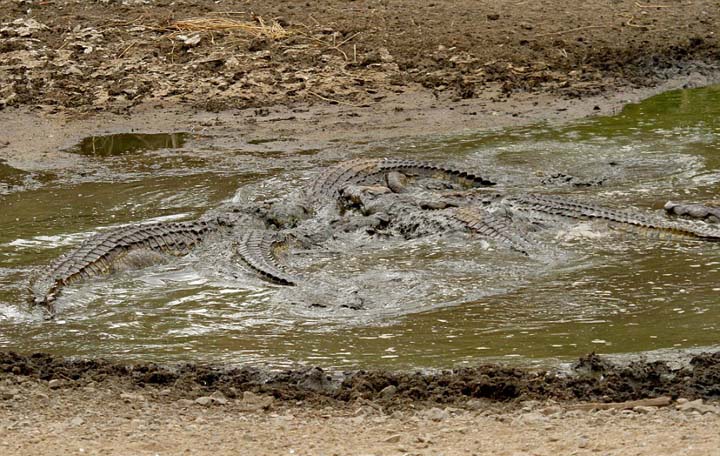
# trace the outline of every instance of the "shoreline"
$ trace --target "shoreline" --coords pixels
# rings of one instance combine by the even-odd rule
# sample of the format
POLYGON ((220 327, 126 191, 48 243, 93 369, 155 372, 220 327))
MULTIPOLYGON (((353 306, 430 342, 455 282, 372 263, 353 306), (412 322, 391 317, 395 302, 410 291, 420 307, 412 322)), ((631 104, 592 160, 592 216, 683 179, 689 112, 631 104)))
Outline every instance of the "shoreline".
POLYGON ((234 135, 243 138, 244 146, 249 152, 266 150, 264 144, 270 137, 273 146, 289 152, 312 148, 338 148, 338 160, 373 142, 410 137, 464 134, 540 123, 561 124, 597 116, 606 116, 618 113, 625 106, 667 91, 688 88, 696 88, 720 83, 720 70, 705 75, 695 72, 660 82, 657 86, 640 88, 622 88, 600 95, 579 99, 562 98, 548 93, 517 94, 507 98, 499 97, 499 90, 489 90, 479 97, 459 102, 441 98, 437 99, 429 92, 421 90, 390 96, 375 104, 361 107, 326 103, 307 105, 301 104, 290 107, 281 105, 269 106, 260 111, 254 108, 216 112, 200 111, 186 105, 155 103, 142 104, 123 114, 104 112, 92 114, 72 110, 57 112, 57 108, 23 107, 0 110, 0 122, 7 127, 0 134, 0 159, 7 165, 24 172, 43 172, 55 170, 77 173, 88 159, 65 151, 87 137, 123 133, 157 133, 192 132, 207 136, 234 135))

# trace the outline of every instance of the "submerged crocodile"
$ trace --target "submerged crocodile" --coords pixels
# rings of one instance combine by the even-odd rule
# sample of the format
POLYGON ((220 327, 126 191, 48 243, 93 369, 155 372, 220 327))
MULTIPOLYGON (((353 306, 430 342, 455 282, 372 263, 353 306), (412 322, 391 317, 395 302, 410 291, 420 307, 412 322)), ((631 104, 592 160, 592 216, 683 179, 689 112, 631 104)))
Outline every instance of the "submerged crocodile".
POLYGON ((63 287, 90 277, 147 266, 157 262, 167 255, 185 256, 212 234, 229 231, 236 239, 236 253, 249 269, 268 281, 283 285, 295 285, 300 281, 299 276, 286 272, 277 253, 288 241, 287 233, 275 231, 289 227, 310 216, 309 207, 317 209, 332 202, 344 187, 354 184, 370 185, 377 184, 389 185, 400 193, 407 177, 441 177, 469 187, 493 185, 491 181, 461 169, 422 161, 385 159, 360 159, 341 163, 326 169, 304 190, 301 203, 289 206, 281 204, 271 205, 269 211, 249 207, 242 210, 228 207, 228 211, 196 221, 144 224, 122 227, 94 236, 38 273, 30 287, 33 303, 44 306, 53 314, 53 304, 63 287), (253 215, 260 216, 261 220, 252 220, 253 215))
POLYGON ((295 284, 298 280, 283 270, 274 253, 278 246, 285 244, 285 237, 272 232, 257 228, 255 224, 240 222, 249 220, 244 217, 217 217, 205 220, 180 222, 163 222, 122 227, 93 236, 75 249, 57 259, 31 283, 32 303, 43 306, 53 315, 55 311, 53 304, 63 287, 83 279, 125 270, 142 268, 160 262, 166 256, 185 256, 214 233, 233 230, 239 227, 243 229, 236 246, 236 254, 250 269, 270 281, 285 285, 295 284))
POLYGON ((451 231, 460 231, 490 239, 526 255, 539 248, 540 244, 532 235, 533 230, 550 220, 603 220, 617 227, 648 233, 652 237, 687 237, 704 241, 720 241, 720 228, 707 223, 678 219, 672 220, 634 210, 617 210, 558 196, 525 194, 506 195, 493 191, 490 195, 482 189, 494 186, 493 181, 461 168, 420 161, 393 159, 357 159, 337 164, 323 170, 302 191, 297 199, 290 198, 239 207, 221 208, 196 221, 142 224, 119 228, 97 235, 63 256, 42 271, 31 285, 33 302, 54 311, 53 303, 63 287, 82 279, 125 269, 143 267, 169 255, 185 255, 213 236, 231 236, 235 252, 249 270, 266 280, 281 285, 296 285, 303 281, 302 275, 287 271, 280 253, 293 239, 307 247, 316 247, 338 232, 363 230, 369 233, 410 238, 451 231))

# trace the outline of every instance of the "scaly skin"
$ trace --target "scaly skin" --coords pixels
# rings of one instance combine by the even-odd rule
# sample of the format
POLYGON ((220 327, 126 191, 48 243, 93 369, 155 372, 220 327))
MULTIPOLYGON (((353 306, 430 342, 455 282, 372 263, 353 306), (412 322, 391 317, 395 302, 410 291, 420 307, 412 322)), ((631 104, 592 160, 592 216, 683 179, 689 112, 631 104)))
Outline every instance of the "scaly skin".
POLYGON ((461 169, 422 161, 393 159, 355 159, 334 165, 323 171, 307 190, 307 198, 315 203, 328 199, 335 200, 343 188, 352 185, 386 185, 390 176, 390 186, 397 191, 401 189, 401 184, 394 173, 400 173, 410 177, 438 177, 454 181, 463 185, 471 187, 495 185, 493 182, 461 169))
POLYGON ((511 226, 506 218, 489 212, 479 207, 464 207, 451 210, 452 217, 461 222, 466 228, 489 238, 497 240, 522 253, 526 254, 537 246, 523 236, 517 226, 511 226))
POLYGON ((536 211, 541 213, 575 219, 602 219, 628 227, 634 227, 649 233, 673 235, 708 241, 720 241, 720 229, 705 225, 683 220, 670 221, 649 215, 641 214, 636 211, 611 209, 596 205, 580 202, 570 199, 555 196, 537 195, 526 195, 509 197, 505 200, 522 211, 536 211))
POLYGON ((247 230, 242 235, 239 243, 237 247, 237 252, 244 262, 254 271, 267 280, 282 285, 296 285, 300 280, 300 278, 287 273, 282 268, 277 259, 276 252, 280 249, 286 246, 287 241, 284 236, 279 236, 277 233, 265 230, 247 230))
POLYGON ((157 223, 124 227, 96 235, 83 243, 79 247, 58 259, 41 275, 30 284, 34 303, 45 306, 53 313, 52 304, 63 287, 84 278, 110 273, 117 269, 118 263, 131 252, 142 250, 165 253, 173 255, 185 255, 210 233, 218 229, 221 223, 217 221, 193 221, 187 222, 157 223))

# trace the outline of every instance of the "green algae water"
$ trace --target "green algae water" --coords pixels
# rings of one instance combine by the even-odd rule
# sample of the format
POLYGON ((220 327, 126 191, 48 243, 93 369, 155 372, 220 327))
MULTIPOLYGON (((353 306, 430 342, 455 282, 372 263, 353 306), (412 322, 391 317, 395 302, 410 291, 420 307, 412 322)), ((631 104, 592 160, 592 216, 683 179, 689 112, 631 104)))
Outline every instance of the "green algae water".
MULTIPOLYGON (((0 349, 171 362, 194 361, 240 364, 249 362, 281 367, 300 363, 343 368, 400 368, 445 367, 491 361, 546 365, 571 360, 589 352, 627 354, 717 348, 720 313, 720 244, 686 241, 663 241, 610 235, 583 223, 551 240, 558 249, 545 257, 527 259, 480 240, 430 238, 411 241, 377 241, 370 238, 342 239, 315 254, 298 253, 291 264, 313 278, 313 284, 290 289, 267 284, 238 266, 227 241, 143 270, 97 278, 68 287, 58 303, 61 311, 55 320, 45 321, 41 312, 26 305, 28 279, 33 271, 100 230, 138 221, 191 219, 224 202, 258 200, 281 196, 311 179, 316 169, 327 165, 318 149, 304 154, 244 152, 241 147, 218 146, 212 138, 166 135, 86 140, 75 150, 95 160, 90 174, 0 196, 0 349), (339 306, 350 296, 357 296, 358 306, 339 306)), ((372 145, 372 155, 448 161, 477 169, 498 183, 498 191, 546 193, 569 196, 613 207, 659 212, 666 201, 718 201, 720 189, 720 87, 670 92, 624 108, 617 116, 590 119, 559 127, 542 125, 448 137, 414 138, 372 145)), ((13 184, 24 177, 5 168, 0 177, 13 176, 13 184)))

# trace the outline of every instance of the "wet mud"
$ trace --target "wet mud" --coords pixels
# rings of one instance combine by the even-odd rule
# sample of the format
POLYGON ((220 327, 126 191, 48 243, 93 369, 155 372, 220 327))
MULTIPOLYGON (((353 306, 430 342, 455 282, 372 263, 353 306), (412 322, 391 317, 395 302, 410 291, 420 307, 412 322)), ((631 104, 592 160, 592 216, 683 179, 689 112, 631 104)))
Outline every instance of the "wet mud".
POLYGON ((294 402, 301 401, 308 405, 337 405, 359 401, 370 401, 387 408, 401 407, 410 403, 435 403, 461 406, 471 399, 486 399, 503 402, 526 400, 546 400, 616 402, 664 396, 711 400, 720 400, 720 352, 698 354, 681 363, 636 360, 628 363, 615 362, 593 353, 581 358, 565 371, 521 368, 492 364, 436 371, 401 371, 377 370, 329 371, 314 367, 277 371, 254 366, 229 367, 195 364, 162 365, 150 363, 127 363, 98 359, 76 359, 57 357, 42 352, 25 355, 12 352, 0 352, 0 378, 16 377, 32 381, 60 380, 65 388, 79 388, 92 384, 106 387, 166 389, 164 396, 172 399, 197 397, 220 390, 226 397, 234 398, 246 391, 269 395, 280 401, 294 402))

